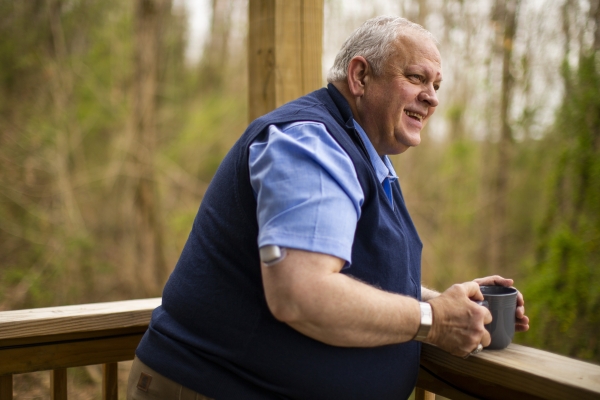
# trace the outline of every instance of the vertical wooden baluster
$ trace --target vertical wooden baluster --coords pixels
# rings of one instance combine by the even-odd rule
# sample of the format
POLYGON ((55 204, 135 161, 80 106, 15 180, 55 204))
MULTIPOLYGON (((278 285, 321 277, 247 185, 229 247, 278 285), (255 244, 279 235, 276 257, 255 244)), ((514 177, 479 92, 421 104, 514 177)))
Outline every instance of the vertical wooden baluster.
POLYGON ((118 400, 118 363, 108 363, 103 365, 102 400, 118 400))
POLYGON ((435 394, 427 391, 419 387, 415 387, 415 400, 435 400, 435 394))
POLYGON ((60 368, 52 371, 51 374, 51 400, 67 400, 67 372, 66 368, 60 368))
POLYGON ((13 382, 12 375, 1 375, 0 378, 0 400, 12 400, 13 398, 13 382))

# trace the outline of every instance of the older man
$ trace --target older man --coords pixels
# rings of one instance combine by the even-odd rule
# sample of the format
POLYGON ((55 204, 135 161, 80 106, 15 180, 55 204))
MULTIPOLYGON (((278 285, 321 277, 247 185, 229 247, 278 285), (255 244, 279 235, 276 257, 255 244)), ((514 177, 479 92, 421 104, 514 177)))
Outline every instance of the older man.
MULTIPOLYGON (((402 18, 380 17, 367 21, 345 42, 328 77, 329 86, 287 104, 253 122, 225 158, 206 193, 179 262, 165 287, 162 306, 155 310, 149 330, 141 341, 130 377, 129 399, 174 398, 180 392, 199 398, 236 399, 389 399, 408 398, 416 382, 421 341, 432 343, 462 358, 491 342, 483 323, 491 322, 491 313, 471 300, 482 300, 478 284, 512 285, 512 280, 495 276, 455 285, 442 294, 420 287, 421 242, 409 215, 388 154, 399 154, 420 143, 420 132, 438 104, 437 92, 442 80, 440 55, 430 32, 402 18)), ((529 328, 521 296, 517 313, 517 331, 529 328)))

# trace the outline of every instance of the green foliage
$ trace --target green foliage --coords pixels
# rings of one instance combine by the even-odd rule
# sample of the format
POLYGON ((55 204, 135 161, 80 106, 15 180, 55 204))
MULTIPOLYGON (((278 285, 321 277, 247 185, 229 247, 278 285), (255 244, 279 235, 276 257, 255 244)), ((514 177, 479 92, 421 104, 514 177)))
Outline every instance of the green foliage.
POLYGON ((3 261, 0 285, 16 271, 23 271, 23 278, 0 298, 0 304, 8 302, 23 307, 77 302, 93 298, 92 266, 99 255, 92 250, 93 224, 86 211, 97 206, 89 197, 97 195, 89 171, 99 169, 105 161, 111 141, 107 140, 118 126, 125 124, 128 99, 114 90, 126 86, 131 69, 125 61, 129 60, 124 32, 130 26, 128 8, 118 1, 73 1, 68 4, 41 2, 12 2, 3 0, 0 6, 0 37, 5 38, 0 46, 0 100, 0 144, 0 156, 9 162, 7 168, 0 172, 0 211, 1 225, 8 228, 0 231, 0 257, 3 261), (18 256, 5 257, 9 252, 18 256), (81 277, 83 284, 74 283, 81 277))
MULTIPOLYGON (((126 162, 132 120, 134 71, 134 3, 115 0, 79 0, 60 2, 0 0, 0 178, 0 308, 23 308, 130 298, 132 293, 124 275, 128 265, 127 252, 131 244, 124 239, 127 230, 118 212, 124 195, 123 179, 137 173, 126 162)), ((246 111, 245 84, 243 72, 229 66, 221 72, 232 76, 217 94, 198 91, 198 66, 187 63, 184 57, 186 45, 187 15, 174 13, 168 16, 160 35, 162 45, 159 72, 156 160, 158 166, 157 185, 163 214, 166 218, 165 249, 168 264, 173 266, 186 238, 204 189, 226 151, 244 129, 246 111)))
POLYGON ((567 89, 555 123, 553 138, 555 148, 552 153, 559 161, 556 166, 549 196, 548 209, 539 233, 540 240, 536 262, 524 291, 528 299, 528 312, 532 319, 531 330, 525 342, 575 357, 600 361, 600 342, 598 338, 600 327, 600 95, 600 65, 598 61, 600 53, 581 57, 577 70, 564 69, 564 77, 567 89))

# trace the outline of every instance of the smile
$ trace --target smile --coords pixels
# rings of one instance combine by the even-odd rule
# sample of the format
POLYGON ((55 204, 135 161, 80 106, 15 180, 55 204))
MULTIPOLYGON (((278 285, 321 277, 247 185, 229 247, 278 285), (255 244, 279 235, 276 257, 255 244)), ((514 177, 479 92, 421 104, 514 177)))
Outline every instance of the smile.
POLYGON ((414 112, 406 110, 404 110, 405 114, 410 117, 413 118, 418 119, 416 120, 422 121, 424 117, 424 115, 414 112))

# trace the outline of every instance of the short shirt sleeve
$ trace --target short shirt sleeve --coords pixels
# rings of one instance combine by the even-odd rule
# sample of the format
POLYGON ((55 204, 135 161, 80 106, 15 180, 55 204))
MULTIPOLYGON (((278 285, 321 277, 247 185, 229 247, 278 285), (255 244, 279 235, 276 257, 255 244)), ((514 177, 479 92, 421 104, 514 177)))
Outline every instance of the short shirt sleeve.
POLYGON ((313 122, 296 122, 279 126, 271 125, 265 135, 259 138, 250 146, 249 153, 250 180, 257 200, 257 214, 259 229, 258 246, 273 245, 329 254, 351 262, 352 244, 364 197, 354 165, 348 155, 326 130, 324 124, 313 122))

